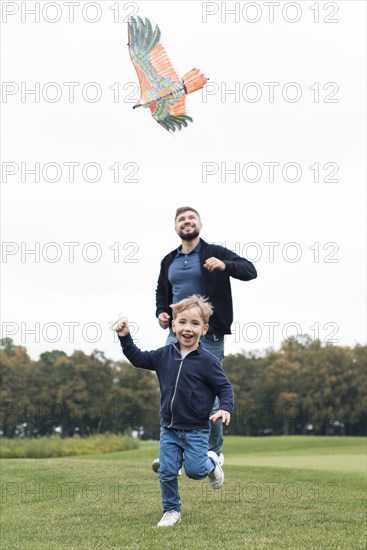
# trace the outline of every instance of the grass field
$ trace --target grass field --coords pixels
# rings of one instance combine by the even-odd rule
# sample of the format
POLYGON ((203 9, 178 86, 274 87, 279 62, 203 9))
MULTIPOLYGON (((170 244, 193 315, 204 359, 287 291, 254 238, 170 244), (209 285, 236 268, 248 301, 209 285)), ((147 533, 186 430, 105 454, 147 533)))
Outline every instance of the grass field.
POLYGON ((161 516, 160 492, 158 478, 150 468, 151 460, 158 455, 158 442, 143 442, 139 449, 109 454, 47 459, 9 459, 1 461, 2 521, 1 550, 76 550, 99 549, 157 550, 196 549, 200 550, 285 549, 295 550, 366 549, 366 503, 365 499, 366 439, 349 437, 295 437, 260 438, 225 437, 225 486, 214 493, 206 481, 190 481, 184 474, 180 479, 180 490, 183 507, 181 523, 172 528, 160 529, 154 527, 161 516))

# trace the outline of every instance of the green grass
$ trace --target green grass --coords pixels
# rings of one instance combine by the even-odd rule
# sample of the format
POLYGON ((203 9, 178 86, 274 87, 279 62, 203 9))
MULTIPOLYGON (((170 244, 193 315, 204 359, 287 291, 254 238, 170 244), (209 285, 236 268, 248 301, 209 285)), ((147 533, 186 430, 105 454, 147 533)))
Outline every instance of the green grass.
POLYGON ((142 442, 139 449, 109 454, 70 458, 7 460, 1 461, 2 481, 2 524, 1 549, 6 550, 77 550, 98 549, 159 550, 194 549, 203 550, 217 548, 225 550, 259 549, 294 550, 365 549, 365 492, 366 440, 362 438, 330 437, 287 437, 259 438, 226 437, 224 450, 226 482, 221 490, 213 492, 206 481, 189 480, 184 474, 180 479, 180 492, 183 505, 182 522, 173 528, 159 529, 155 527, 162 513, 158 478, 150 469, 151 460, 158 455, 158 442, 142 442))

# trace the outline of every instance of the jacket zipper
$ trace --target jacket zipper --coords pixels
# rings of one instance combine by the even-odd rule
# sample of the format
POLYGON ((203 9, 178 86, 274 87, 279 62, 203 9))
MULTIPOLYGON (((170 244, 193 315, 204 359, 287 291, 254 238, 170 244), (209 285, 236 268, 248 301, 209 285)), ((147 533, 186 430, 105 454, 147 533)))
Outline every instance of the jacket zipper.
POLYGON ((173 404, 177 390, 178 382, 180 375, 184 359, 185 358, 182 358, 180 364, 177 375, 175 384, 174 391, 171 401, 170 407, 171 413, 171 421, 168 427, 169 428, 172 426, 173 422, 173 404))

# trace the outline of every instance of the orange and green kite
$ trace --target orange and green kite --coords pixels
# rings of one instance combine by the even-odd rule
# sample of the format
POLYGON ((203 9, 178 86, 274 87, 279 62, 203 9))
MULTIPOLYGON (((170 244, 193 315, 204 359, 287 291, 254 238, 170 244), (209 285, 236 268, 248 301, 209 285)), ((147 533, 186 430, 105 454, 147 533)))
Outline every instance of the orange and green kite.
POLYGON ((185 97, 188 94, 200 89, 205 85, 207 78, 197 69, 193 69, 187 73, 180 79, 173 67, 160 40, 161 33, 158 25, 153 29, 151 22, 147 19, 138 18, 130 18, 128 26, 130 55, 139 79, 141 96, 139 102, 132 108, 143 107, 149 107, 155 120, 167 130, 173 132, 187 126, 188 122, 193 122, 192 118, 186 114, 185 97))

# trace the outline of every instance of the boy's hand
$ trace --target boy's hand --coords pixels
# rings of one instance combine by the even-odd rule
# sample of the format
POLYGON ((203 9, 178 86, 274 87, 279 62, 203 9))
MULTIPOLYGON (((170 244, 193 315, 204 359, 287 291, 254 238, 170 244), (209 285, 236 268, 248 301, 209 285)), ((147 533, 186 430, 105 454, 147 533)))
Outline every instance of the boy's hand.
POLYGON ((226 424, 224 425, 229 425, 230 421, 231 415, 229 412, 222 410, 218 410, 216 413, 210 416, 210 421, 211 419, 214 423, 220 418, 222 418, 222 423, 226 424))
POLYGON ((129 329, 127 321, 123 320, 121 321, 120 321, 115 330, 116 330, 118 336, 125 336, 129 334, 129 329))
POLYGON ((128 319, 127 317, 122 315, 121 312, 120 312, 117 319, 114 321, 110 321, 109 324, 109 328, 112 330, 116 330, 118 325, 121 321, 128 321, 128 319))

